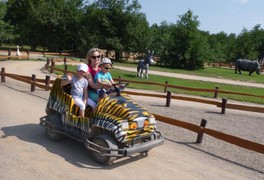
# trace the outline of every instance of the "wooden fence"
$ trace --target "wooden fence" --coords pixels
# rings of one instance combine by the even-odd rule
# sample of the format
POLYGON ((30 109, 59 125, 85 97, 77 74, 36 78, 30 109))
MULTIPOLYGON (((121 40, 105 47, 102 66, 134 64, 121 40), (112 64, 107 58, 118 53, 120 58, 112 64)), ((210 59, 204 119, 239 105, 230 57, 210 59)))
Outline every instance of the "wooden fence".
MULTIPOLYGON (((264 96, 260 96, 252 94, 244 93, 233 92, 229 91, 219 90, 219 87, 215 87, 215 89, 194 88, 179 86, 173 85, 169 85, 167 80, 164 84, 155 82, 144 82, 133 80, 127 80, 120 77, 118 78, 114 78, 115 81, 142 84, 156 85, 159 86, 164 87, 164 92, 167 92, 167 95, 160 95, 156 94, 142 93, 126 91, 127 94, 135 95, 148 96, 157 97, 166 99, 166 107, 170 107, 171 98, 172 99, 176 99, 180 100, 197 102, 212 105, 216 105, 216 106, 221 108, 221 113, 225 115, 226 109, 226 108, 240 110, 254 112, 264 113, 264 108, 262 107, 249 106, 236 104, 228 103, 226 98, 222 98, 222 102, 197 98, 187 97, 173 95, 172 96, 170 91, 168 91, 168 88, 172 88, 190 91, 205 92, 210 92, 214 94, 214 98, 218 98, 218 93, 230 94, 248 96, 262 98, 264 98, 264 96)), ((55 68, 55 61, 51 59, 47 59, 47 63, 45 65, 46 69, 50 69, 51 74, 55 71, 63 72, 64 74, 68 73, 72 73, 74 74, 76 72, 68 71, 67 68, 67 60, 68 59, 64 58, 64 69, 55 68)))
MULTIPOLYGON (((120 78, 114 78, 114 80, 119 81, 123 81, 131 83, 142 84, 155 85, 159 86, 164 87, 164 92, 167 92, 167 89, 170 88, 179 89, 189 91, 202 92, 206 92, 213 93, 215 99, 216 98, 217 98, 219 93, 226 94, 230 94, 247 96, 254 97, 264 98, 264 96, 262 96, 246 93, 242 93, 229 91, 221 90, 216 85, 215 89, 198 88, 184 87, 185 86, 170 85, 166 80, 164 84, 155 82, 144 82, 140 81, 123 79, 124 78, 118 77, 120 78)), ((47 58, 47 62, 45 66, 47 68, 45 69, 50 69, 50 72, 53 73, 54 71, 54 70, 66 73, 76 73, 67 70, 67 59, 65 58, 63 59, 64 63, 64 70, 57 68, 55 68, 55 63, 56 61, 50 58, 47 58)), ((59 61, 61 60, 56 60, 59 61)))
POLYGON ((52 52, 44 52, 46 51, 40 52, 34 52, 30 53, 30 51, 28 50, 26 51, 26 55, 19 55, 21 56, 16 55, 16 52, 17 51, 13 51, 13 53, 11 49, 7 51, 7 55, 0 55, 0 60, 4 60, 17 59, 25 59, 29 60, 30 56, 30 54, 38 54, 40 55, 47 56, 45 55, 54 56, 73 56, 73 53, 68 53, 60 52, 56 53, 52 52), (15 55, 12 55, 12 53, 15 54, 15 55))
POLYGON ((27 59, 28 61, 29 57, 28 55, 17 56, 13 56, 9 55, 11 56, 0 56, 0 60, 4 60, 17 59, 27 59))
POLYGON ((175 119, 174 119, 156 114, 152 114, 156 117, 155 118, 162 122, 176 126, 192 131, 198 134, 197 138, 196 143, 200 143, 202 142, 203 134, 206 134, 218 139, 222 140, 229 143, 257 152, 264 154, 264 145, 262 144, 250 141, 231 135, 220 132, 207 128, 205 128, 206 122, 206 120, 202 120, 200 126, 190 123, 175 119))
MULTIPOLYGON (((198 134, 197 137, 196 143, 201 143, 203 138, 203 134, 206 134, 229 143, 260 153, 264 154, 264 145, 262 144, 243 139, 238 137, 227 134, 210 129, 205 127, 207 122, 203 119, 201 122, 200 126, 194 124, 171 118, 156 114, 153 114, 156 118, 159 121, 172 125, 187 129, 194 132, 198 134)), ((46 90, 50 90, 51 88, 50 84, 51 85, 54 81, 49 79, 51 78, 47 75, 45 79, 37 79, 35 75, 33 73, 31 77, 27 76, 13 74, 7 73, 5 72, 5 68, 1 68, 1 72, 0 73, 1 77, 1 81, 2 83, 6 82, 5 76, 6 77, 7 77, 20 81, 30 84, 31 84, 31 91, 35 91, 35 86, 46 90), (45 84, 40 84, 43 83, 45 84)), ((220 105, 220 103, 214 101, 200 100, 193 98, 189 98, 188 100, 197 102, 198 101, 204 103, 212 104, 216 105, 220 105)), ((152 96, 157 97, 164 98, 164 95, 154 94, 149 94, 130 92, 130 94, 137 95, 152 96)), ((172 99, 176 99, 187 100, 186 97, 176 97, 176 96, 172 99)), ((224 106, 227 106, 226 102, 224 106)))

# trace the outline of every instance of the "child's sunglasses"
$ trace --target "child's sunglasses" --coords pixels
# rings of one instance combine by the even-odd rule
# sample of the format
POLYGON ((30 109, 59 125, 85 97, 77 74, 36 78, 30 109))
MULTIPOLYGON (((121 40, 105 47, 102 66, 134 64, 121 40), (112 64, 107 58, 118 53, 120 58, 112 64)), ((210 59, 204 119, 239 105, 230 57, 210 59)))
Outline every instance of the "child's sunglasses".
POLYGON ((110 70, 112 68, 105 67, 107 66, 104 66, 106 70, 110 70))

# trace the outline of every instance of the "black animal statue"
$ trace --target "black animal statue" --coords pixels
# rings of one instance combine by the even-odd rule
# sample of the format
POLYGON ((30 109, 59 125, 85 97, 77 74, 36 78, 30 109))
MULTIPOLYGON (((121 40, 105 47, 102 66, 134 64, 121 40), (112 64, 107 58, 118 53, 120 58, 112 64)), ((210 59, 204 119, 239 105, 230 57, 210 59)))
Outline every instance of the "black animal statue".
POLYGON ((248 71, 250 76, 251 76, 251 74, 255 72, 259 75, 261 71, 260 69, 260 65, 258 61, 256 60, 253 61, 245 59, 237 59, 235 62, 235 73, 237 73, 237 69, 240 74, 241 74, 241 70, 244 71, 248 71))
POLYGON ((138 63, 137 69, 138 77, 143 78, 143 72, 145 68, 144 59, 140 59, 138 63))

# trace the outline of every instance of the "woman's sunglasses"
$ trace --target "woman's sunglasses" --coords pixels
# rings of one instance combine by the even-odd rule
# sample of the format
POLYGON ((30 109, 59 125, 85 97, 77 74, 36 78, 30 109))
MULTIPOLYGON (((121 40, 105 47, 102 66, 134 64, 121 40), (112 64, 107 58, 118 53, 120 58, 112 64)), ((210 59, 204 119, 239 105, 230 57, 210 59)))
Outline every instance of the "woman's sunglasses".
POLYGON ((96 56, 89 56, 93 59, 100 58, 100 55, 96 56))

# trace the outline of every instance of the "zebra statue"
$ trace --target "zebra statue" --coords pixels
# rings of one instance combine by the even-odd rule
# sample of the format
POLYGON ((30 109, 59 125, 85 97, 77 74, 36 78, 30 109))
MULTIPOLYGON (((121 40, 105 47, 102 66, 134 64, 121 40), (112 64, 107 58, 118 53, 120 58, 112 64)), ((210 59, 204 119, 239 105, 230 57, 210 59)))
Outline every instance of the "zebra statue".
POLYGON ((145 69, 145 76, 148 80, 149 77, 148 76, 149 65, 154 62, 153 61, 154 50, 151 52, 149 49, 144 59, 140 59, 138 63, 137 69, 138 77, 143 78, 143 72, 145 69))

